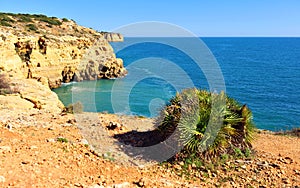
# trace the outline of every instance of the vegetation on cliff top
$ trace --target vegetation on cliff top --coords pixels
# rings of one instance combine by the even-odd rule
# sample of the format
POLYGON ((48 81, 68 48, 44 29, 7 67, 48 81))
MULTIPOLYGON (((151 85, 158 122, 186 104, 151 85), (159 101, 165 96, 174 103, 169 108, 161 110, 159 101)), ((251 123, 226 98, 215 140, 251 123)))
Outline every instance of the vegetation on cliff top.
POLYGON ((76 24, 75 20, 70 20, 66 18, 49 17, 45 15, 41 14, 26 14, 16 13, 18 14, 12 13, 0 13, 0 27, 3 27, 7 29, 13 29, 16 35, 22 33, 25 35, 29 34, 43 34, 64 35, 77 36, 79 37, 84 36, 97 35, 96 31, 90 28, 82 27, 76 24))
POLYGON ((32 14, 34 15, 28 14, 22 14, 4 13, 0 13, 0 25, 10 27, 14 26, 12 24, 16 22, 25 22, 29 23, 29 22, 33 23, 35 21, 41 21, 47 23, 51 25, 61 25, 62 23, 62 21, 68 21, 68 19, 64 18, 65 19, 61 20, 55 17, 47 17, 46 15, 38 14, 32 14))

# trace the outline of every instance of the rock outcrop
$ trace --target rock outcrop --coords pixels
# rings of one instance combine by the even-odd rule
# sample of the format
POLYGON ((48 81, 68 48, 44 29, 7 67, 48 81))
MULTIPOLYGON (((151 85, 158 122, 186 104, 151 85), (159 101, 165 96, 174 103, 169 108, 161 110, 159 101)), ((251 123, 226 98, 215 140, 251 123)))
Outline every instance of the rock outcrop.
POLYGON ((1 29, 0 31, 0 50, 1 48, 0 55, 0 70, 7 72, 15 72, 16 70, 20 70, 24 64, 21 59, 16 52, 14 44, 17 39, 17 37, 13 37, 13 36, 7 33, 1 32, 1 29))
MULTIPOLYGON (((115 57, 115 55, 112 48, 105 39, 100 39, 89 49, 88 49, 86 53, 82 59, 80 65, 79 63, 78 69, 74 76, 75 76, 75 81, 89 80, 106 79, 122 77, 126 75, 127 73, 126 69, 124 69, 123 62, 121 59, 115 57)), ((74 73, 69 71, 71 75, 74 73)))
MULTIPOLYGON (((50 89, 59 87, 64 82, 88 80, 105 79, 117 78, 125 76, 127 72, 123 65, 122 60, 116 57, 112 48, 109 43, 123 41, 123 36, 119 34, 115 33, 98 32, 94 30, 77 25, 74 21, 64 19, 50 18, 39 15, 21 15, 26 17, 31 24, 25 22, 19 21, 20 15, 6 15, 13 21, 13 26, 0 26, 0 74, 3 72, 9 75, 11 81, 20 88, 19 94, 9 97, 16 99, 13 101, 26 100, 22 102, 26 108, 30 106, 35 109, 43 109, 50 112, 58 112, 64 107, 56 95, 50 89)), ((4 102, 3 96, 0 101, 4 102)))
MULTIPOLYGON (((14 71, 19 69, 23 76, 27 78, 36 78, 39 80, 44 76, 48 81, 50 88, 58 88, 63 82, 67 83, 72 81, 93 80, 105 78, 104 79, 118 78, 125 76, 127 72, 123 65, 122 60, 116 57, 112 48, 106 39, 100 35, 96 39, 83 37, 61 36, 62 37, 53 36, 39 37, 41 36, 19 37, 12 35, 8 35, 7 37, 14 47, 10 46, 10 50, 14 50, 21 60, 18 61, 18 67, 12 68, 14 71)), ((8 63, 3 62, 5 71, 9 67, 8 63)))
POLYGON ((53 114, 59 113, 63 110, 64 106, 55 93, 50 90, 48 85, 44 85, 40 82, 34 79, 27 79, 16 76, 17 77, 11 77, 6 80, 10 85, 14 87, 17 91, 12 94, 8 95, 0 95, 0 111, 2 115, 14 114, 7 119, 11 119, 18 118, 16 114, 27 113, 31 114, 40 111, 44 113, 55 113, 53 114))
POLYGON ((62 72, 62 81, 66 83, 68 83, 74 80, 75 72, 76 72, 76 68, 71 66, 68 66, 64 67, 64 68, 62 72))
POLYGON ((104 32, 102 33, 105 39, 109 42, 123 42, 124 40, 123 36, 119 33, 112 33, 108 32, 104 32))

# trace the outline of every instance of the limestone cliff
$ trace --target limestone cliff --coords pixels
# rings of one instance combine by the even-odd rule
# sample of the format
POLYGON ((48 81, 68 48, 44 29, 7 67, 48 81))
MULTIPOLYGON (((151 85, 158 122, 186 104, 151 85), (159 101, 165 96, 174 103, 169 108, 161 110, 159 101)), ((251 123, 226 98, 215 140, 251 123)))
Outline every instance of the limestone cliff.
POLYGON ((85 55, 82 57, 81 62, 78 67, 78 69, 75 73, 75 81, 88 80, 106 79, 115 78, 121 77, 126 75, 127 71, 123 68, 123 63, 122 59, 118 59, 113 52, 113 48, 109 45, 107 44, 107 40, 105 39, 98 39, 94 45, 86 51, 85 55))
POLYGON ((36 108, 48 109, 55 112, 48 103, 55 104, 56 107, 61 108, 61 102, 55 101, 55 97, 50 97, 52 101, 47 101, 45 95, 47 94, 46 90, 49 90, 48 96, 52 95, 50 88, 55 88, 60 86, 62 82, 116 78, 124 76, 128 73, 123 65, 122 60, 116 57, 112 48, 108 42, 123 41, 123 36, 116 33, 98 32, 92 29, 77 25, 74 21, 66 19, 50 18, 43 15, 13 14, 6 14, 0 13, 0 71, 7 73, 12 81, 17 81, 26 85, 26 87, 21 87, 20 97, 34 104, 36 108), (31 81, 26 79, 36 79, 31 81), (41 94, 40 91, 46 91, 41 94), (35 88, 30 90, 27 88, 35 88))
POLYGON ((112 33, 106 32, 102 32, 103 35, 106 40, 110 42, 123 42, 124 40, 123 36, 119 33, 112 33))
MULTIPOLYGON (((126 69, 124 68, 122 60, 116 57, 111 46, 106 39, 100 35, 96 38, 65 36, 58 37, 49 35, 45 37, 36 36, 32 37, 20 37, 10 40, 12 41, 17 40, 15 44, 14 49, 21 59, 21 64, 19 60, 18 68, 22 71, 23 76, 29 78, 35 78, 39 80, 45 77, 48 82, 50 88, 55 88, 60 86, 62 82, 89 80, 101 79, 102 78, 108 79, 121 77, 126 75, 126 69)), ((5 69, 9 66, 6 64, 5 69)), ((13 46, 11 46, 12 51, 13 46)))

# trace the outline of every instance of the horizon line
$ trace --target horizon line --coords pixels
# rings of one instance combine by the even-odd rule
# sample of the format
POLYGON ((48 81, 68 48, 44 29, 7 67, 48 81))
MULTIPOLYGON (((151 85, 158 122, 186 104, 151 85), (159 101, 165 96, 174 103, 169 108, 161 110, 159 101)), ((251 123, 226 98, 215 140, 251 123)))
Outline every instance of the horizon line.
MULTIPOLYGON (((193 37, 199 38, 197 37, 202 38, 300 38, 300 36, 193 36, 195 37, 191 36, 123 36, 126 38, 142 38, 140 37, 147 38, 195 38, 193 37)), ((121 32, 120 34, 122 34, 121 32)))

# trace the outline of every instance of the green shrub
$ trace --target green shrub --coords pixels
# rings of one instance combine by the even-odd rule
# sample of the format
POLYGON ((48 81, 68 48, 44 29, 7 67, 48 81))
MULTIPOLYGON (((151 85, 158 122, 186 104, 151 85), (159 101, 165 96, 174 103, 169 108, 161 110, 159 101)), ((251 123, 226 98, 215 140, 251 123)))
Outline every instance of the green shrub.
POLYGON ((29 16, 33 17, 31 18, 47 18, 47 16, 42 14, 34 14, 29 16))
POLYGON ((27 27, 27 28, 32 31, 37 31, 39 29, 33 24, 29 24, 25 26, 27 27))
POLYGON ((242 155, 249 152, 248 150, 251 146, 255 130, 255 127, 252 121, 252 114, 246 105, 241 105, 235 100, 227 96, 222 92, 219 94, 197 89, 188 89, 176 95, 162 111, 158 122, 161 122, 158 128, 161 132, 168 136, 173 133, 177 127, 179 131, 179 143, 183 145, 183 150, 177 156, 179 160, 183 160, 187 158, 193 158, 197 157, 206 160, 216 159, 220 156, 227 154, 235 156, 236 155, 242 155))
POLYGON ((108 152, 104 154, 103 153, 103 158, 113 162, 114 161, 115 161, 114 155, 112 153, 108 152))
POLYGON ((47 17, 46 15, 40 14, 35 14, 31 15, 25 15, 29 17, 37 20, 40 21, 47 23, 51 25, 59 25, 63 24, 57 19, 59 18, 53 17, 47 17))
POLYGON ((16 14, 12 13, 0 13, 0 17, 4 15, 5 16, 9 15, 10 16, 14 16, 16 14))
POLYGON ((0 24, 1 26, 12 27, 12 25, 5 21, 1 20, 0 19, 0 24))
POLYGON ((70 21, 66 18, 63 18, 62 21, 64 22, 68 22, 70 21))
MULTIPOLYGON (((244 154, 241 150, 241 149, 238 148, 234 148, 235 156, 238 158, 240 158, 244 156, 244 154)), ((246 151, 245 152, 246 154, 246 151)))
POLYGON ((56 141, 63 143, 68 143, 68 140, 66 138, 60 137, 56 139, 58 140, 56 141))
POLYGON ((5 14, 1 14, 0 16, 0 20, 3 21, 12 23, 16 22, 5 14))
POLYGON ((56 18, 42 17, 41 16, 38 20, 49 24, 52 25, 61 25, 62 23, 56 18))
POLYGON ((18 16, 18 21, 21 22, 32 22, 32 20, 28 15, 20 14, 18 16))
MULTIPOLYGON (((23 23, 33 22, 33 20, 35 20, 47 23, 50 25, 61 25, 62 23, 58 18, 54 17, 47 17, 46 15, 40 14, 32 14, 34 15, 26 14, 22 14, 4 13, 0 13, 0 25, 5 26, 12 27, 11 23, 17 22, 14 20, 16 20, 19 22, 25 22, 23 23), (9 16, 13 17, 15 19, 10 18, 9 16)), ((68 19, 64 18, 63 21, 69 21, 68 19)), ((32 30, 31 28, 30 30, 32 30)))

